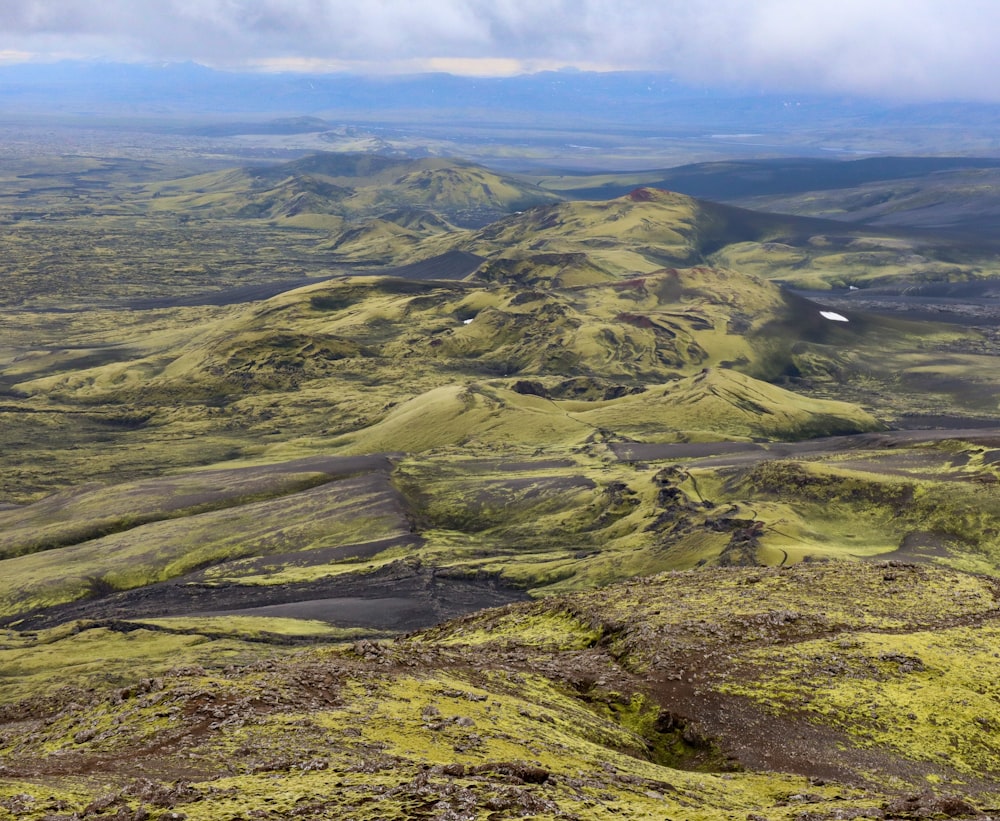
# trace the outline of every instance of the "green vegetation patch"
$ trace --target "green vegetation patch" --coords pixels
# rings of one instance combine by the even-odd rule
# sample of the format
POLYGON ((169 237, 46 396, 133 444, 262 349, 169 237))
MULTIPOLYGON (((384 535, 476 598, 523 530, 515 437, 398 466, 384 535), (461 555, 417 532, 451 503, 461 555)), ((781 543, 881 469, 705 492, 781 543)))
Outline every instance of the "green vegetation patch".
POLYGON ((924 625, 993 613, 997 610, 996 593, 990 579, 945 569, 913 565, 878 565, 844 562, 801 564, 784 568, 717 568, 671 573, 636 579, 586 594, 574 594, 561 599, 561 606, 576 619, 619 645, 625 657, 635 656, 634 662, 645 664, 668 647, 677 652, 686 648, 723 648, 730 642, 748 643, 805 637, 851 629, 917 630, 924 625))
POLYGON ((198 616, 184 617, 172 617, 135 619, 131 623, 142 625, 150 625, 168 632, 206 635, 214 637, 228 637, 241 640, 296 639, 313 639, 326 642, 353 641, 371 636, 376 632, 358 628, 339 628, 322 621, 306 619, 251 616, 198 616))
MULTIPOLYGON (((145 629, 80 625, 34 636, 10 634, 6 650, 23 680, 23 690, 4 689, 1 736, 27 818, 42 818, 56 797, 79 814, 90 801, 133 812, 141 805, 203 818, 234 817, 264 805, 276 814, 318 818, 334 809, 362 817, 407 818, 435 808, 485 817, 659 817, 712 818, 753 814, 788 820, 850 808, 870 814, 894 799, 884 788, 860 791, 827 779, 741 771, 726 749, 727 738, 703 735, 704 723, 678 715, 656 695, 675 658, 698 665, 705 686, 766 687, 767 709, 804 711, 832 728, 858 728, 858 743, 921 763, 920 745, 935 744, 929 727, 964 736, 980 724, 996 694, 986 680, 997 636, 978 620, 993 618, 997 608, 991 580, 928 567, 829 563, 778 569, 746 568, 664 574, 578 594, 481 613, 397 641, 365 642, 291 653, 176 632, 193 629, 298 634, 275 620, 154 620, 145 629), (48 676, 73 653, 86 661, 74 666, 75 687, 38 686, 32 676, 48 676), (906 747, 891 721, 905 706, 929 729, 906 747), (24 774, 59 760, 64 775, 48 775, 45 798, 24 774), (153 776, 178 767, 189 773, 182 785, 153 776), (98 787, 75 780, 82 770, 106 774, 98 787), (946 691, 967 702, 960 711, 941 701, 946 691), (45 648, 63 645, 44 671, 45 648), (37 667, 22 667, 29 650, 37 667)), ((991 767, 996 752, 986 744, 961 748, 971 782, 977 767, 991 767)), ((928 763, 932 772, 955 770, 941 757, 928 763)))
MULTIPOLYGON (((745 490, 779 501, 804 517, 811 513, 831 525, 820 529, 829 539, 851 519, 865 527, 847 527, 853 532, 882 535, 885 544, 898 546, 905 554, 911 545, 929 544, 932 559, 972 571, 989 571, 996 567, 1000 534, 1000 507, 993 491, 994 474, 975 457, 978 449, 967 447, 956 468, 954 455, 915 448, 910 464, 896 458, 891 471, 880 472, 878 458, 844 459, 851 466, 837 465, 838 458, 821 463, 796 461, 765 461, 757 465, 738 479, 745 490)), ((849 548, 855 542, 844 539, 843 546, 849 548)))
POLYGON ((424 634, 422 640, 432 640, 445 646, 457 645, 470 646, 511 642, 552 650, 578 650, 593 646, 601 637, 601 633, 565 611, 539 612, 524 613, 522 607, 490 620, 488 626, 482 626, 480 619, 473 617, 451 624, 443 633, 435 634, 434 630, 424 634), (468 629, 462 628, 467 623, 468 629))
POLYGON ((4 558, 62 546, 106 535, 110 532, 127 530, 148 522, 191 515, 213 509, 234 507, 249 502, 296 492, 331 481, 331 474, 315 469, 322 466, 314 462, 312 471, 308 465, 271 466, 259 469, 218 470, 114 485, 105 487, 92 485, 76 488, 52 495, 32 505, 0 512, 0 553, 4 558))
POLYGON ((890 748, 909 758, 951 767, 963 776, 974 779, 1000 768, 1000 746, 995 729, 1000 726, 999 693, 995 675, 1000 627, 989 624, 895 634, 861 632, 798 644, 789 648, 752 654, 747 661, 759 664, 744 683, 727 683, 723 691, 747 696, 778 712, 803 712, 814 721, 831 724, 846 732, 860 748, 890 748))
POLYGON ((8 705, 34 697, 50 695, 65 687, 84 690, 90 687, 117 687, 135 684, 139 678, 156 676, 185 663, 196 665, 213 658, 216 665, 240 658, 249 648, 238 637, 225 641, 212 641, 199 632, 169 632, 152 629, 119 629, 82 622, 75 622, 40 632, 22 633, 10 630, 0 648, 0 703, 8 705))

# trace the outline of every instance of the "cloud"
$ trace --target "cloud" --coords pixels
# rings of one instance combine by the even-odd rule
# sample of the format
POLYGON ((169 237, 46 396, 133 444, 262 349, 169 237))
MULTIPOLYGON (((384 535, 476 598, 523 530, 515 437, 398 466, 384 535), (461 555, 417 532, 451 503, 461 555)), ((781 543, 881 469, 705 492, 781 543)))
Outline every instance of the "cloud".
POLYGON ((992 81, 1000 72, 1000 59, 990 36, 1000 28, 1000 4, 989 0, 735 0, 100 0, 5 0, 0 6, 0 52, 25 52, 41 57, 54 54, 129 60, 191 60, 221 67, 327 66, 372 71, 396 71, 436 65, 495 67, 503 74, 548 65, 661 70, 698 84, 736 84, 770 90, 811 90, 897 97, 1000 99, 992 81))

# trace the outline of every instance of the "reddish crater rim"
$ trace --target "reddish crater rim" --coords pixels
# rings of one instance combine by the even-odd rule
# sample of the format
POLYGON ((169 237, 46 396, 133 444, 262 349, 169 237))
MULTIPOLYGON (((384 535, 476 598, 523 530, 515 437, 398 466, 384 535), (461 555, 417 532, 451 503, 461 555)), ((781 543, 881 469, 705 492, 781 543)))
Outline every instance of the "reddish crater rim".
POLYGON ((655 200, 660 192, 656 189, 645 187, 640 187, 630 192, 627 196, 631 201, 645 202, 655 200))

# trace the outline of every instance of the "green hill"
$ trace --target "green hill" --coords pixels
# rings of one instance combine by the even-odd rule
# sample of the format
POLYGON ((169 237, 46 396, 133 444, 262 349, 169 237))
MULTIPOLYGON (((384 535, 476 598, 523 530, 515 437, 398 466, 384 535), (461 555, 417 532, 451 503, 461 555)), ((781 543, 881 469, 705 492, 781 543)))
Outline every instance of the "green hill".
MULTIPOLYGON (((224 322, 216 319, 179 348, 173 336, 139 360, 70 371, 17 385, 18 390, 72 402, 128 404, 134 408, 184 400, 204 403, 275 404, 277 415, 289 421, 302 394, 329 395, 332 405, 354 402, 356 408, 369 405, 366 427, 386 414, 387 405, 443 386, 462 396, 470 380, 588 376, 619 384, 621 392, 667 382, 709 367, 732 367, 763 376, 793 366, 790 339, 781 354, 781 327, 789 334, 798 306, 770 283, 735 272, 700 268, 667 270, 632 279, 540 291, 511 283, 344 278, 294 291, 253 307, 234 310, 224 322), (264 398, 274 392, 288 395, 285 401, 264 398), (405 368, 405 382, 395 378, 405 368)), ((746 430, 741 423, 731 428, 722 414, 705 428, 720 434, 746 430)), ((498 263, 488 260, 477 276, 492 279, 498 263)), ((848 412, 864 429, 874 425, 872 418, 848 412)), ((800 401, 790 393, 781 402, 794 405, 800 401)), ((816 309, 814 324, 823 323, 816 309)))
POLYGON ((174 212, 199 217, 223 217, 279 219, 297 218, 300 224, 305 214, 327 214, 354 219, 374 216, 384 211, 411 208, 431 210, 459 223, 481 224, 511 212, 558 198, 535 186, 466 162, 433 158, 414 160, 365 155, 315 154, 280 165, 218 172, 147 186, 141 199, 153 214, 174 212))
POLYGON ((588 245, 592 258, 613 266, 688 265, 700 262, 741 270, 798 287, 818 290, 891 284, 901 288, 931 282, 959 282, 998 275, 995 250, 988 231, 967 237, 923 230, 922 218, 931 227, 976 219, 987 222, 994 207, 986 180, 995 171, 955 172, 951 183, 932 177, 910 185, 899 197, 890 191, 880 199, 874 194, 866 201, 864 191, 813 192, 801 199, 753 199, 756 210, 697 199, 655 188, 636 188, 612 200, 564 203, 486 228, 480 238, 499 239, 516 245, 541 228, 551 237, 538 250, 565 253, 577 245, 588 245), (871 207, 871 225, 837 220, 846 208, 863 209, 867 201, 871 207), (969 188, 978 191, 978 205, 961 217, 955 213, 956 202, 969 203, 969 188), (893 218, 894 209, 906 210, 908 217, 893 218))

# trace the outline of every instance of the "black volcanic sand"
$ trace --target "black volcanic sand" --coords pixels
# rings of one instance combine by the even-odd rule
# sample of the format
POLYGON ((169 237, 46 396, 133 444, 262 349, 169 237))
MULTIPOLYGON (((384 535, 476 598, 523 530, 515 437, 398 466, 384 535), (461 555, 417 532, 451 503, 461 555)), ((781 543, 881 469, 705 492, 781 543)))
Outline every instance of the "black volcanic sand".
MULTIPOLYGON (((375 570, 362 569, 301 583, 257 585, 215 581, 198 572, 170 581, 32 611, 7 620, 22 630, 42 629, 77 620, 118 621, 164 617, 229 615, 302 618, 324 621, 339 627, 399 633, 419 629, 480 610, 530 598, 524 591, 503 582, 496 575, 460 575, 425 565, 420 561, 421 536, 414 531, 377 540, 249 560, 243 572, 265 571, 276 564, 318 567, 350 558, 360 563, 388 549, 403 548, 407 556, 375 570)), ((1000 453, 1000 427, 935 430, 900 430, 832 437, 795 442, 757 443, 733 442, 664 444, 611 443, 607 446, 622 462, 692 460, 690 464, 716 468, 731 465, 746 465, 769 459, 834 454, 845 458, 856 452, 856 467, 866 468, 869 451, 901 449, 870 466, 882 472, 911 472, 921 467, 918 456, 900 446, 957 439, 990 447, 1000 453)), ((321 470, 334 476, 361 475, 379 483, 387 481, 393 465, 392 454, 352 457, 312 457, 279 466, 234 469, 252 475, 295 468, 321 470)), ((915 538, 900 547, 899 557, 917 561, 933 558, 941 548, 932 538, 915 538)), ((494 471, 503 465, 503 459, 463 460, 466 470, 476 466, 494 471)), ((564 460, 531 462, 531 466, 569 467, 564 460)), ((553 482, 565 483, 568 477, 551 477, 553 482)))
POLYGON ((505 584, 493 576, 455 577, 412 561, 399 561, 368 574, 344 574, 309 583, 269 585, 201 584, 185 581, 167 582, 38 611, 19 617, 18 630, 44 629, 75 620, 123 620, 179 616, 208 616, 231 615, 302 618, 326 621, 340 627, 359 627, 387 631, 409 631, 419 629, 486 608, 529 599, 525 592, 505 584))

